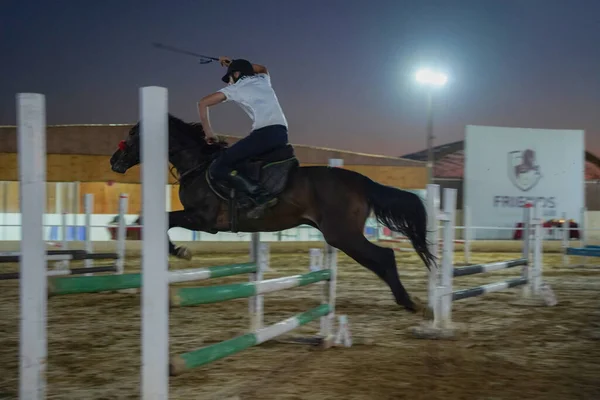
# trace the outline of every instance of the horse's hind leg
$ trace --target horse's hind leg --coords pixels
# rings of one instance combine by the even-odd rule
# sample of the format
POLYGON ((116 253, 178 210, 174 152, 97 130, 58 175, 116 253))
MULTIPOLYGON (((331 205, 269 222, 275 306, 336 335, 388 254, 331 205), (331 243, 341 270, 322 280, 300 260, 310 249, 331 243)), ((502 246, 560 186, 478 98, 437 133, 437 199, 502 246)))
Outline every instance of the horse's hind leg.
POLYGON ((323 226, 321 230, 328 244, 342 251, 366 268, 373 272, 389 286, 393 294, 397 304, 414 313, 422 308, 413 302, 400 280, 397 271, 394 253, 392 249, 377 246, 367 240, 361 232, 355 234, 344 230, 339 225, 333 229, 323 226))

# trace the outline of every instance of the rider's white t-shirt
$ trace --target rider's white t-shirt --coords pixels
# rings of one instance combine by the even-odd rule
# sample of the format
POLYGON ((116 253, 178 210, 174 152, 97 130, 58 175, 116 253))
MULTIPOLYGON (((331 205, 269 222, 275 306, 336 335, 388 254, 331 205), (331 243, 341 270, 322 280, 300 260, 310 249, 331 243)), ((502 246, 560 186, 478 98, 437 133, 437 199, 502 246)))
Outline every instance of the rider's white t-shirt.
POLYGON ((253 120, 252 130, 256 130, 269 125, 281 125, 288 126, 287 121, 274 91, 272 88, 269 74, 256 74, 239 80, 235 83, 223 88, 218 91, 226 95, 227 101, 232 101, 238 104, 249 116, 253 120))

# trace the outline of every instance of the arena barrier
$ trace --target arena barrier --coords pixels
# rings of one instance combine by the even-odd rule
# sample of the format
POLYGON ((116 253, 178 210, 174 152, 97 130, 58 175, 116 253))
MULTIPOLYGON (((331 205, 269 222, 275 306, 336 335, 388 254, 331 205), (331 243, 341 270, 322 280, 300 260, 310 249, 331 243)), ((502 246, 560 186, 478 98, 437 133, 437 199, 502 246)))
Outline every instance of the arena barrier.
MULTIPOLYGON (((66 214, 63 214, 62 223, 62 239, 61 250, 46 250, 46 261, 56 261, 53 270, 46 270, 46 276, 85 275, 108 272, 119 274, 123 273, 125 250, 125 232, 124 227, 119 226, 119 232, 116 247, 116 252, 112 253, 93 253, 93 246, 90 235, 91 229, 91 204, 93 204, 93 195, 87 194, 85 200, 85 232, 84 250, 68 250, 66 214), (70 261, 84 261, 84 268, 70 268, 70 261), (94 265, 94 260, 99 260, 103 261, 112 260, 112 263, 108 265, 94 265)), ((21 256, 21 252, 0 252, 0 263, 19 263, 21 256)), ((20 272, 0 273, 0 280, 10 280, 19 279, 20 272)), ((120 215, 124 215, 127 207, 127 195, 121 195, 119 201, 119 211, 120 215)))
POLYGON ((600 257, 600 246, 596 245, 586 245, 585 222, 586 210, 584 207, 581 214, 581 223, 579 228, 576 228, 581 231, 580 240, 580 247, 569 247, 571 234, 570 233, 571 229, 566 213, 563 214, 563 234, 562 239, 563 261, 563 266, 570 266, 570 261, 569 256, 577 256, 584 257, 583 263, 578 265, 587 265, 587 257, 600 257))
MULTIPOLYGON (((83 276, 71 277, 53 277, 48 279, 48 295, 51 296, 126 290, 131 289, 139 289, 142 285, 142 273, 125 273, 114 275, 83 276)), ((168 278, 169 284, 195 281, 245 274, 251 274, 251 281, 255 274, 263 272, 258 267, 259 262, 255 256, 255 249, 260 246, 258 234, 253 234, 251 244, 249 262, 245 263, 228 264, 198 268, 190 268, 168 271, 168 278)), ((268 268, 267 262, 262 270, 268 268)))
POLYGON ((544 294, 544 305, 555 305, 556 301, 550 288, 542 283, 542 224, 538 214, 538 209, 530 204, 524 208, 526 225, 523 237, 523 254, 521 258, 491 263, 455 268, 453 258, 457 189, 444 189, 444 205, 443 212, 439 212, 440 194, 440 185, 427 185, 427 207, 429 219, 434 227, 429 233, 435 240, 430 242, 432 247, 436 250, 438 223, 442 223, 443 239, 441 269, 432 268, 429 274, 428 284, 429 306, 433 312, 433 320, 431 324, 425 324, 412 331, 419 337, 449 337, 453 335, 451 315, 452 311, 452 302, 512 288, 523 287, 523 297, 532 300, 544 294), (453 291, 453 278, 517 267, 521 266, 521 277, 461 290, 453 291), (533 249, 529 246, 533 230, 533 249), (530 250, 534 251, 530 260, 530 250))

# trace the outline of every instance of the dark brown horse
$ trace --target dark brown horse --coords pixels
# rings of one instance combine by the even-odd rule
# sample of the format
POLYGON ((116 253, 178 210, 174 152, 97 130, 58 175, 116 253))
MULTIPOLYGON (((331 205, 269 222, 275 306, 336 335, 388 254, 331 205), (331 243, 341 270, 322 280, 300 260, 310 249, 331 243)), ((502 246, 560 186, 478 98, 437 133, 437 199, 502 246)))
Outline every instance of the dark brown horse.
MULTIPOLYGON (((260 182, 278 202, 257 218, 250 218, 245 214, 253 206, 249 198, 233 193, 225 184, 212 182, 206 171, 212 159, 227 147, 226 143, 207 144, 201 124, 188 123, 169 115, 169 161, 179 174, 179 196, 184 210, 169 212, 169 228, 180 227, 191 230, 215 233, 220 231, 261 232, 281 231, 305 224, 319 229, 328 244, 340 250, 371 271, 388 284, 398 304, 413 312, 421 310, 421 306, 408 295, 399 278, 393 250, 375 245, 365 238, 363 232, 367 217, 373 212, 380 223, 392 230, 407 236, 427 268, 435 266, 435 259, 428 249, 426 238, 427 215, 423 202, 416 194, 379 184, 361 174, 341 168, 321 167, 299 167, 291 146, 279 149, 237 166, 239 171, 260 182)), ((131 129, 127 138, 120 143, 110 162, 113 171, 123 173, 140 162, 140 123, 131 129)), ((176 247, 169 241, 170 254, 188 259, 192 255, 184 247, 176 247)))

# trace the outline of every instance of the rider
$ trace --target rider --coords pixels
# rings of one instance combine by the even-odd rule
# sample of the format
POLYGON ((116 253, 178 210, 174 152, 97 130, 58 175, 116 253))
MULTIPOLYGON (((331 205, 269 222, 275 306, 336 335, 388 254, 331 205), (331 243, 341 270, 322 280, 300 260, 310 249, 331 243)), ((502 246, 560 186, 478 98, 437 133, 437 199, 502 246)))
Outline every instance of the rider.
POLYGON ((227 57, 219 57, 220 64, 227 67, 227 71, 221 80, 229 85, 220 90, 201 99, 198 105, 200 120, 208 141, 214 141, 214 134, 208 117, 208 108, 217 104, 228 101, 232 101, 240 106, 249 116, 253 120, 252 130, 249 135, 235 143, 220 155, 212 165, 210 169, 210 175, 214 178, 227 181, 237 190, 244 191, 250 195, 258 208, 263 208, 267 206, 268 200, 267 193, 257 184, 250 181, 233 170, 233 166, 241 161, 267 152, 274 149, 288 144, 288 136, 287 121, 271 84, 270 76, 266 67, 252 63, 243 59, 232 60, 227 57))

